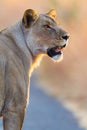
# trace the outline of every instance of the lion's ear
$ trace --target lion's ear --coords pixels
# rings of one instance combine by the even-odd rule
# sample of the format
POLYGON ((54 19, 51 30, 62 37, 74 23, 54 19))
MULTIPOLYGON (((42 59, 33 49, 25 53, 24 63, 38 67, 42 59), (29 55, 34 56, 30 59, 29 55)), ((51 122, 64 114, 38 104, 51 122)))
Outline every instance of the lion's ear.
POLYGON ((38 15, 36 11, 31 9, 29 9, 25 11, 24 14, 23 19, 23 23, 26 28, 30 27, 31 24, 37 19, 38 15))
POLYGON ((56 18, 56 11, 54 9, 50 10, 47 14, 48 15, 54 19, 56 18))

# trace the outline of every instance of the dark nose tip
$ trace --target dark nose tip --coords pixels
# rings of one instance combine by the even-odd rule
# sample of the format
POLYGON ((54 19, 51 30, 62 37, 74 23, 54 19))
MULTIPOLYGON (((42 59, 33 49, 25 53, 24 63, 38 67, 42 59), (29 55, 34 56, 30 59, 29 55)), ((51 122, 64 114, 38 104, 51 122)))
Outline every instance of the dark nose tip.
POLYGON ((65 40, 68 40, 70 36, 68 35, 70 34, 66 34, 61 37, 65 40))

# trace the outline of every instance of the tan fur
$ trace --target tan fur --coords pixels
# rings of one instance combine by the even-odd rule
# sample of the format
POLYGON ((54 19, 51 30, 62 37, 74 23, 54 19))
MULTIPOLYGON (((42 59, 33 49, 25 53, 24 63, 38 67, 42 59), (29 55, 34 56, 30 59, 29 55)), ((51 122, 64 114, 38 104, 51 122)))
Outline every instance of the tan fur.
POLYGON ((50 17, 50 14, 52 14, 53 10, 50 11, 49 15, 46 14, 42 15, 38 15, 34 10, 30 9, 25 11, 24 15, 22 20, 8 28, 0 32, 0 116, 3 116, 3 124, 4 130, 21 130, 24 118, 26 106, 27 102, 28 104, 29 90, 29 79, 31 74, 33 70, 37 65, 39 60, 43 55, 47 54, 47 49, 52 47, 59 46, 63 46, 67 42, 63 39, 58 39, 67 33, 60 28, 59 28, 55 20, 50 17), (53 29, 50 34, 50 31, 43 25, 47 25, 45 24, 50 24, 50 25, 53 29))

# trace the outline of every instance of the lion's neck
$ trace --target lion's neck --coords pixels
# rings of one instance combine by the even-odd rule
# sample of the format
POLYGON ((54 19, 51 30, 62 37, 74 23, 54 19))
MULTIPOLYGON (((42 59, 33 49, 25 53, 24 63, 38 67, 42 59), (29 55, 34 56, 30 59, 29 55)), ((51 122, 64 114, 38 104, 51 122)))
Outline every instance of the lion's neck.
POLYGON ((4 33, 9 36, 10 39, 10 36, 12 40, 13 39, 16 45, 24 52, 27 57, 29 57, 30 53, 25 43, 25 41, 24 36, 22 31, 21 24, 22 24, 20 20, 19 22, 18 22, 5 30, 4 33))
MULTIPOLYGON (((41 60, 43 55, 41 54, 36 56, 36 57, 32 55, 32 53, 30 49, 29 50, 29 46, 28 48, 26 42, 21 26, 21 22, 19 20, 19 22, 13 25, 9 28, 4 31, 4 32, 10 39, 10 36, 12 40, 13 38, 13 40, 17 46, 21 49, 22 52, 26 55, 28 63, 29 63, 29 71, 28 69, 29 73, 29 77, 30 76, 34 69, 38 66, 39 66, 41 60)), ((25 60, 25 58, 24 56, 22 60, 26 61, 25 60)), ((24 64, 26 64, 25 62, 24 64)))
POLYGON ((33 61, 33 62, 30 68, 30 77, 34 69, 38 67, 39 66, 42 59, 44 55, 42 54, 39 55, 35 57, 32 58, 34 58, 33 61))

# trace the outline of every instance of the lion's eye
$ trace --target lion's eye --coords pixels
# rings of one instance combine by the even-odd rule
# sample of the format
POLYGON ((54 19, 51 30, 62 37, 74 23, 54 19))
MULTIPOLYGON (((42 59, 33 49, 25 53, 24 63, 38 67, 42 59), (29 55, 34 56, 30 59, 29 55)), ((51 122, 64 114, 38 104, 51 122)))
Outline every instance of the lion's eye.
POLYGON ((44 25, 45 28, 50 30, 52 28, 48 25, 44 25))

